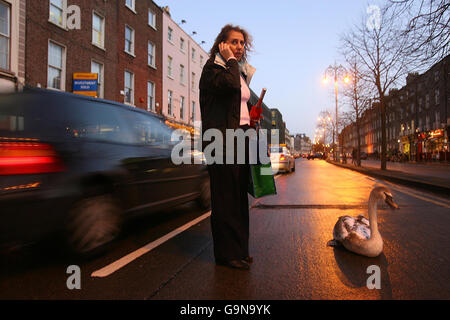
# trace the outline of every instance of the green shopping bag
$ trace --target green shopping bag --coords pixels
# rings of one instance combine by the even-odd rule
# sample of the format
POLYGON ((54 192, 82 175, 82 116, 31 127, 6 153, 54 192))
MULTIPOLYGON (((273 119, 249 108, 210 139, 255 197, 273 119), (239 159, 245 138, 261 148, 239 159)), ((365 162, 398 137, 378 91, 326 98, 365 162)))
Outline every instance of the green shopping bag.
POLYGON ((271 164, 270 162, 267 164, 250 164, 250 180, 249 184, 248 193, 255 198, 259 198, 264 196, 277 194, 276 189, 275 181, 272 172, 271 164))

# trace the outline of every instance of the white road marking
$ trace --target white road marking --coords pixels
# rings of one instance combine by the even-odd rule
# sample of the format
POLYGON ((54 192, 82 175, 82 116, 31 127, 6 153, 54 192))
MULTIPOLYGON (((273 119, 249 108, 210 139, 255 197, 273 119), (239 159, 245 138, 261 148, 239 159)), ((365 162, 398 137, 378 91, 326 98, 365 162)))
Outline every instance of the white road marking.
POLYGON ((90 277, 106 277, 110 275, 136 259, 149 252, 172 238, 207 218, 211 215, 211 210, 209 212, 176 229, 164 236, 158 239, 127 255, 103 268, 93 272, 90 277))
MULTIPOLYGON (((135 260, 159 246, 172 238, 207 218, 211 215, 211 210, 209 212, 176 229, 168 234, 150 243, 112 263, 103 268, 93 272, 90 277, 106 277, 110 275, 135 260)), ((277 175, 273 178, 276 179, 282 175, 277 175)))

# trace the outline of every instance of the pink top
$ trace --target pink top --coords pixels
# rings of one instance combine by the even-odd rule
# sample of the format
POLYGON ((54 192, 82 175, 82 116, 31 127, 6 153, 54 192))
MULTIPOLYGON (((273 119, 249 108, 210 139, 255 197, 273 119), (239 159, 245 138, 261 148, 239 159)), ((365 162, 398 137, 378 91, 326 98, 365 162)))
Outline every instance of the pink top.
MULTIPOLYGON (((250 98, 250 91, 248 87, 246 82, 241 75, 240 77, 241 87, 241 98, 240 119, 240 125, 250 125, 250 117, 248 109, 247 102, 250 98)), ((227 61, 231 59, 237 59, 234 57, 230 57, 227 61)))
POLYGON ((240 125, 250 125, 250 118, 248 109, 247 102, 250 98, 250 91, 245 80, 244 80, 242 76, 240 76, 241 86, 241 100, 240 121, 240 125))

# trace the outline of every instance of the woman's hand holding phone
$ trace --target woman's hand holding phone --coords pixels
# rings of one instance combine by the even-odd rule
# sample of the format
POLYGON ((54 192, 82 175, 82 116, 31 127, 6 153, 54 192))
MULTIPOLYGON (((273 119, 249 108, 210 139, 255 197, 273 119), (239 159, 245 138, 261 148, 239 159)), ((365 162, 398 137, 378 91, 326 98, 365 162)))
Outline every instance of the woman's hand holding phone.
POLYGON ((234 57, 234 55, 228 44, 225 42, 221 42, 223 43, 219 43, 219 51, 222 57, 227 61, 229 58, 234 57))

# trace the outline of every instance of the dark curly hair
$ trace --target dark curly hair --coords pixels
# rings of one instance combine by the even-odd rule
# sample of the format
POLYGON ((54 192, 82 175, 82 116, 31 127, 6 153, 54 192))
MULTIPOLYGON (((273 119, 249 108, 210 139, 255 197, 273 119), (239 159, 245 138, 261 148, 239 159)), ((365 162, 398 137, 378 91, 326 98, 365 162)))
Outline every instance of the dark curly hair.
POLYGON ((242 28, 238 26, 234 26, 230 24, 228 24, 224 26, 219 34, 216 38, 213 46, 210 51, 210 56, 212 57, 219 53, 219 44, 227 40, 230 31, 234 31, 242 33, 245 42, 243 56, 242 55, 242 59, 245 63, 247 60, 247 52, 252 51, 252 38, 247 31, 242 28))

